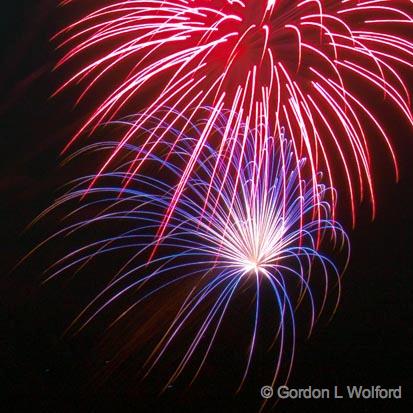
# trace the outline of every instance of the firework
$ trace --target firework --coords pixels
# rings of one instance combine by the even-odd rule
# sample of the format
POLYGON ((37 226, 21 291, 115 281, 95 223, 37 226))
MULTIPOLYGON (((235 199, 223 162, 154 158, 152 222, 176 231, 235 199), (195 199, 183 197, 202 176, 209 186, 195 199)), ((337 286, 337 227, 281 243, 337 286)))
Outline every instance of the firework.
MULTIPOLYGON (((116 1, 92 12, 66 28, 57 36, 67 51, 57 66, 73 61, 82 66, 62 87, 59 91, 72 84, 84 85, 79 101, 88 94, 101 95, 101 100, 72 141, 123 111, 143 111, 109 155, 99 174, 103 173, 126 144, 131 142, 161 108, 171 107, 161 120, 181 130, 180 138, 187 135, 187 122, 182 119, 196 120, 201 117, 204 105, 212 107, 207 121, 197 135, 198 143, 186 168, 182 171, 181 184, 177 189, 181 193, 200 153, 205 149, 220 112, 225 109, 230 112, 217 159, 228 157, 233 151, 231 133, 244 124, 254 129, 263 122, 277 134, 281 133, 281 125, 285 126, 297 157, 306 157, 314 181, 318 170, 326 170, 330 187, 334 187, 338 176, 343 176, 347 187, 354 221, 356 203, 367 193, 372 201, 373 217, 375 208, 370 148, 373 143, 366 137, 370 127, 376 128, 390 152, 397 176, 397 162, 390 140, 374 108, 382 96, 412 124, 408 89, 399 70, 404 66, 410 68, 413 51, 408 35, 412 22, 412 2, 392 0, 359 1, 277 0, 268 1, 210 0, 138 1, 116 1)), ((152 135, 134 143, 151 153, 168 137, 168 130, 154 131, 152 135)), ((137 160, 131 167, 131 173, 137 173, 143 164, 137 160)))
MULTIPOLYGON (((103 314, 118 312, 110 325, 115 326, 128 315, 141 310, 147 301, 155 297, 155 309, 145 312, 161 320, 167 319, 171 311, 159 315, 162 294, 176 289, 182 292, 174 301, 177 308, 145 364, 147 374, 173 349, 180 356, 167 384, 171 385, 188 366, 194 357, 200 362, 194 373, 195 379, 207 360, 220 329, 231 313, 231 305, 239 296, 244 303, 252 301, 252 321, 243 327, 242 337, 250 337, 246 347, 247 355, 240 383, 244 383, 253 362, 256 343, 261 335, 260 313, 271 314, 275 322, 271 323, 274 382, 285 367, 288 380, 294 353, 294 341, 296 333, 295 315, 300 305, 307 304, 309 332, 327 304, 327 293, 334 292, 334 311, 340 295, 340 272, 323 250, 333 247, 347 252, 347 237, 341 226, 331 218, 331 207, 325 199, 332 189, 321 184, 303 181, 300 173, 305 161, 296 159, 292 143, 283 137, 262 139, 262 150, 257 152, 256 132, 250 131, 243 141, 235 139, 233 153, 226 159, 206 143, 181 196, 177 201, 166 232, 160 237, 157 231, 175 195, 180 179, 197 143, 197 138, 184 137, 173 147, 174 159, 168 161, 172 148, 167 143, 157 155, 130 144, 124 146, 126 159, 112 172, 102 174, 101 179, 90 189, 94 175, 77 180, 71 190, 57 201, 46 213, 74 202, 76 206, 68 216, 72 222, 49 239, 77 234, 91 228, 93 233, 102 233, 101 225, 109 223, 111 234, 92 242, 85 242, 58 261, 48 270, 47 281, 77 271, 100 256, 119 256, 126 251, 128 257, 114 277, 84 309, 70 327, 76 330, 82 330, 103 314), (146 166, 153 171, 150 175, 128 172, 137 158, 146 160, 146 166), (186 347, 174 343, 189 335, 186 347), (123 308, 121 302, 128 296, 132 302, 123 308), (125 179, 130 181, 128 187, 123 186, 125 179)), ((107 142, 93 145, 81 151, 113 150, 117 142, 107 142)), ((130 118, 125 124, 134 123, 130 118)))

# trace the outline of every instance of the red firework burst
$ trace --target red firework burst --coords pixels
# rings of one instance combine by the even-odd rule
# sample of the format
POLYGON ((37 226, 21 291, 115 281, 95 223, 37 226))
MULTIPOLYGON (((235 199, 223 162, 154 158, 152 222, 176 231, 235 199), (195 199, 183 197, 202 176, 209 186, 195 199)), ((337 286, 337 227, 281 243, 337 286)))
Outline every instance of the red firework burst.
MULTIPOLYGON (((192 121, 205 115, 205 106, 210 108, 178 188, 178 197, 185 186, 196 160, 209 140, 220 113, 225 109, 230 113, 219 144, 220 157, 227 156, 233 149, 234 136, 239 135, 240 126, 254 130, 269 128, 276 136, 285 126, 287 136, 292 138, 297 158, 307 156, 314 180, 317 169, 325 169, 332 187, 337 173, 344 176, 351 201, 353 222, 355 218, 355 205, 367 191, 372 201, 373 216, 375 210, 372 168, 367 128, 374 126, 382 136, 384 145, 390 150, 397 176, 397 164, 394 151, 376 111, 360 86, 381 92, 391 104, 413 124, 408 89, 400 73, 400 66, 412 67, 413 45, 407 35, 401 34, 404 25, 409 28, 412 22, 412 1, 376 0, 269 0, 265 1, 218 0, 114 1, 82 18, 58 34, 67 50, 58 67, 73 59, 86 62, 58 91, 74 83, 84 85, 80 100, 90 92, 96 93, 108 78, 110 87, 105 86, 106 93, 71 142, 130 107, 144 109, 99 171, 104 171, 127 142, 135 138, 151 117, 162 112, 162 124, 171 125, 163 131, 155 130, 145 138, 143 149, 150 154, 162 140, 167 139, 169 128, 179 128, 183 136, 192 121), (148 103, 143 107, 137 98, 143 96, 148 103)), ((139 153, 130 171, 133 177, 143 163, 139 153)))

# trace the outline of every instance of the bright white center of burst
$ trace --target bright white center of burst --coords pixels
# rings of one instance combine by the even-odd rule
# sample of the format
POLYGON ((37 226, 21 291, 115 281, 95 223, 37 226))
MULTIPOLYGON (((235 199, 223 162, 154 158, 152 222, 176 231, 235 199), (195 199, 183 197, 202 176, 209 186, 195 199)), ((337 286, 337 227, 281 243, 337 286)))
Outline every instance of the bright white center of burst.
POLYGON ((244 268, 246 273, 254 272, 258 272, 261 270, 260 266, 258 262, 254 260, 250 260, 245 264, 244 268))
MULTIPOLYGON (((266 275, 268 270, 276 265, 280 255, 280 252, 286 245, 283 239, 285 232, 284 219, 280 216, 278 204, 275 202, 267 206, 267 199, 263 198, 261 204, 263 205, 253 205, 253 208, 249 208, 249 202, 245 202, 248 206, 245 208, 246 212, 237 207, 237 212, 240 216, 247 215, 246 219, 240 220, 235 219, 230 225, 226 217, 218 221, 217 229, 213 228, 213 238, 214 244, 218 246, 222 262, 244 275, 266 275)), ((208 226, 208 233, 212 228, 208 226)))

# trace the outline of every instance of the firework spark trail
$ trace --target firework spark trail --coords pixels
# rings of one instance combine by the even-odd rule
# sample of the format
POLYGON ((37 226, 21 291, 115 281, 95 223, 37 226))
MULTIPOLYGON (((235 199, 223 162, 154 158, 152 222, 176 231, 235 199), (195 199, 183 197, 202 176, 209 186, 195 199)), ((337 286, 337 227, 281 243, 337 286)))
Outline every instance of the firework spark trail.
MULTIPOLYGON (((251 130, 243 142, 235 138, 233 152, 225 161, 219 158, 219 153, 206 143, 171 217, 171 229, 159 240, 155 235, 179 184, 169 185, 166 179, 125 172, 135 160, 135 156, 126 160, 113 172, 103 174, 99 183, 90 189, 90 182, 96 179, 94 175, 77 180, 70 191, 59 199, 45 214, 83 198, 85 191, 89 191, 89 196, 68 215, 73 222, 51 237, 48 241, 92 228, 106 222, 128 223, 132 228, 125 231, 112 224, 114 234, 78 247, 51 266, 47 273, 47 281, 77 270, 99 256, 128 251, 131 256, 115 276, 80 314, 71 326, 75 330, 82 330, 103 313, 114 311, 120 299, 134 291, 133 302, 112 322, 111 327, 141 307, 150 298, 189 281, 190 287, 174 317, 145 364, 148 375, 180 337, 191 334, 190 344, 183 350, 180 345, 181 357, 166 386, 179 377, 195 354, 200 354, 201 360, 194 376, 195 380, 205 363, 220 329, 231 310, 231 303, 241 294, 246 301, 246 287, 253 290, 253 323, 246 326, 245 334, 252 333, 240 389, 253 363, 256 341, 260 334, 260 313, 269 309, 261 303, 261 291, 272 291, 273 306, 271 312, 277 321, 273 326, 274 383, 286 362, 289 376, 294 356, 295 312, 304 301, 309 305, 309 334, 326 305, 328 292, 334 290, 338 301, 340 294, 340 272, 320 246, 348 251, 348 239, 342 227, 331 218, 331 208, 326 199, 332 189, 323 185, 303 182, 299 174, 305 160, 296 160, 291 142, 281 137, 262 140, 262 151, 256 151, 258 133, 251 130), (149 263, 145 261, 149 253, 160 241, 160 248, 166 248, 155 255, 149 263), (321 290, 313 291, 312 286, 316 279, 322 286, 321 290), (126 189, 122 184, 125 179, 131 180, 126 189), (187 328, 195 324, 195 330, 187 328), (288 336, 293 344, 289 347, 288 336), (312 271, 315 265, 319 271, 312 271)), ((164 171, 171 181, 178 182, 197 142, 196 138, 186 137, 173 144, 163 144, 162 156, 125 143, 125 153, 144 158, 157 170, 164 171), (172 145, 174 155, 182 160, 180 167, 176 159, 167 161, 172 145)), ((81 153, 91 150, 113 150, 117 142, 106 142, 82 149, 81 153)))
MULTIPOLYGON (((198 157, 204 149, 218 112, 224 109, 230 111, 227 133, 223 134, 219 154, 225 157, 231 152, 232 133, 242 123, 254 129, 264 121, 277 134, 281 133, 281 124, 286 126, 288 135, 293 139, 296 157, 307 157, 313 181, 319 169, 326 171, 330 186, 334 187, 338 176, 344 175, 348 190, 354 224, 356 203, 367 193, 371 199, 373 217, 375 212, 374 190, 370 149, 374 142, 368 141, 366 130, 374 126, 391 154, 397 178, 398 172, 397 162, 390 140, 373 107, 366 98, 365 88, 380 92, 412 124, 409 90, 400 73, 402 67, 412 68, 413 44, 407 36, 402 34, 403 28, 411 29, 413 2, 392 0, 344 0, 340 1, 296 0, 263 1, 187 0, 132 1, 116 1, 89 14, 66 28, 56 36, 67 51, 59 63, 58 67, 72 60, 85 65, 60 88, 59 92, 70 85, 80 83, 84 88, 79 101, 92 91, 96 94, 103 80, 114 73, 109 82, 112 86, 71 142, 85 133, 92 133, 101 122, 110 120, 154 87, 151 99, 143 112, 107 158, 98 175, 104 173, 124 146, 136 138, 140 129, 165 106, 172 107, 162 120, 181 129, 181 138, 187 134, 186 125, 181 122, 183 114, 192 121, 200 118, 204 105, 213 107, 209 120, 200 132, 198 147, 186 169, 182 171, 182 180, 175 197, 179 199, 198 157)), ((166 135, 154 130, 152 135, 135 144, 147 152, 155 151, 166 135), (153 142, 153 136, 159 136, 159 141, 153 142)), ((137 160, 130 166, 132 174, 138 173, 143 161, 137 153, 137 160)))

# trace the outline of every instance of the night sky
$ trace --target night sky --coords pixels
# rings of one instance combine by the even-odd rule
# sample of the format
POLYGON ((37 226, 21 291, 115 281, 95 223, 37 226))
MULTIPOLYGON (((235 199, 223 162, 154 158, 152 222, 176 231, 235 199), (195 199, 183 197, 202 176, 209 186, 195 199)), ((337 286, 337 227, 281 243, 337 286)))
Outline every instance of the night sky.
MULTIPOLYGON (((206 412, 257 411, 260 401, 259 389, 264 384, 257 375, 239 397, 228 393, 225 384, 233 380, 232 369, 220 370, 220 360, 213 360, 203 380, 192 389, 176 388, 159 398, 149 384, 143 386, 132 379, 134 362, 99 386, 95 383, 106 362, 95 349, 98 333, 90 332, 80 339, 62 339, 61 335, 78 308, 78 301, 87 296, 80 281, 41 286, 42 272, 49 262, 47 253, 12 271, 19 259, 44 238, 47 227, 41 225, 24 231, 28 224, 61 193, 58 188, 75 175, 72 169, 60 166, 60 152, 78 125, 82 110, 72 108, 74 97, 68 92, 54 99, 48 99, 65 75, 64 71, 52 72, 53 64, 59 56, 49 38, 71 18, 51 0, 21 1, 1 5, 0 126, 0 189, 1 193, 0 212, 1 237, 0 274, 0 398, 5 397, 5 412, 34 410, 68 412, 104 410, 122 412, 188 410, 206 412)), ((403 387, 403 401, 329 401, 281 402, 275 410, 283 412, 311 412, 320 410, 339 412, 403 412, 413 391, 413 213, 413 146, 411 130, 393 114, 383 110, 394 139, 401 168, 400 183, 393 182, 390 163, 378 155, 376 161, 378 214, 374 223, 370 222, 368 205, 361 205, 357 228, 353 231, 345 220, 351 242, 351 261, 343 279, 343 296, 337 313, 332 322, 319 324, 310 340, 298 339, 297 354, 289 387, 326 387, 352 385, 403 387)), ((226 346, 220 353, 221 357, 237 352, 237 346, 226 346)), ((245 356, 231 354, 233 362, 245 356)))

